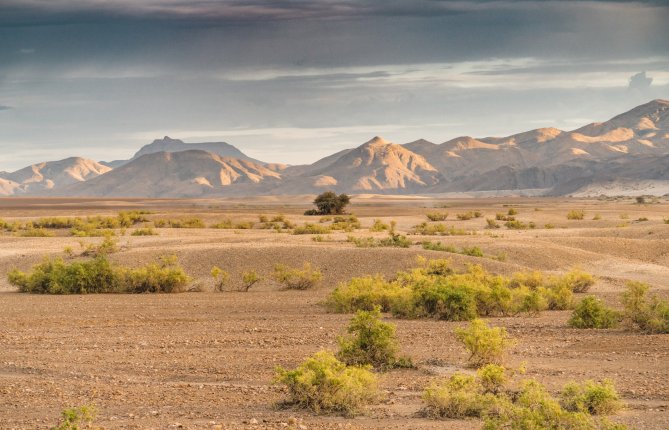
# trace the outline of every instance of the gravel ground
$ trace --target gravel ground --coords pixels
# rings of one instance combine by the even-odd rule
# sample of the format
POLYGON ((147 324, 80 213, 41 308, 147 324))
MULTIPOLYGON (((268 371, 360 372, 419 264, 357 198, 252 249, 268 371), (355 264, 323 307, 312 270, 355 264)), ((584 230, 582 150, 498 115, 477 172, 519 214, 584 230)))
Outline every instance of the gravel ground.
MULTIPOLYGON (((97 423, 107 429, 219 428, 398 429, 480 429, 480 420, 432 421, 419 417, 422 390, 432 379, 464 369, 466 354, 455 340, 454 329, 463 323, 386 318, 396 324, 404 353, 413 357, 418 369, 390 371, 379 376, 385 399, 353 420, 275 407, 286 395, 272 381, 275 366, 293 367, 318 349, 335 349, 335 339, 344 329, 351 315, 327 314, 320 303, 337 284, 356 276, 378 273, 389 276, 414 264, 416 256, 451 258, 456 266, 479 262, 493 272, 508 274, 525 268, 560 273, 576 265, 599 276, 591 292, 615 306, 626 279, 647 281, 658 294, 669 297, 669 226, 662 220, 669 215, 668 204, 635 205, 632 200, 612 201, 553 199, 515 199, 453 200, 372 198, 359 200, 351 209, 367 227, 376 218, 397 220, 399 231, 407 231, 437 205, 449 205, 446 224, 477 232, 472 236, 434 237, 409 236, 413 240, 437 240, 457 246, 479 246, 488 255, 506 254, 505 261, 425 251, 416 245, 408 249, 361 249, 345 242, 347 233, 328 235, 328 242, 315 243, 309 235, 291 235, 262 230, 159 229, 159 237, 121 237, 122 250, 111 257, 120 264, 139 265, 165 254, 175 254, 201 292, 166 295, 39 296, 16 293, 2 275, 0 288, 0 429, 50 429, 64 407, 94 403, 99 411, 97 423), (212 292, 211 267, 215 264, 229 271, 234 288, 244 270, 254 269, 267 277, 276 263, 300 265, 306 260, 323 269, 323 284, 310 291, 284 291, 267 279, 247 293, 212 292), (508 209, 508 204, 519 209, 519 220, 537 222, 535 231, 485 230, 485 218, 508 209), (481 209, 485 217, 466 221, 454 221, 455 213, 481 209), (567 221, 565 213, 573 208, 586 210, 584 221, 567 221), (602 220, 591 220, 595 213, 601 214, 602 220)), ((490 323, 506 327, 519 342, 507 358, 511 367, 527 361, 527 376, 537 378, 554 391, 570 380, 612 378, 628 407, 613 419, 643 429, 669 429, 669 335, 643 335, 623 330, 574 330, 565 327, 570 312, 546 312, 536 318, 493 318, 490 323)), ((293 222, 304 223, 305 198, 267 199, 205 201, 5 199, 0 205, 0 217, 9 220, 48 216, 112 214, 122 208, 149 208, 158 217, 199 216, 211 222, 230 216, 235 220, 254 220, 259 213, 285 213, 293 222)), ((22 238, 5 234, 0 237, 0 275, 15 266, 25 270, 46 255, 62 255, 66 245, 79 250, 79 239, 70 237, 22 238)), ((384 235, 359 230, 354 236, 384 235)), ((83 238, 87 244, 101 239, 83 238)))

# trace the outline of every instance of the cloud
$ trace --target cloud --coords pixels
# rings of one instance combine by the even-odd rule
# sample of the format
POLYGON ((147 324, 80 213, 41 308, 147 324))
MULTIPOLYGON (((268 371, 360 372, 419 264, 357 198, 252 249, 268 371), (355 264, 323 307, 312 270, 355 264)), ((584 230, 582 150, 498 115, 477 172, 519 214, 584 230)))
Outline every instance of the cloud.
POLYGON ((0 111, 12 109, 12 108, 8 106, 0 105, 0 111))
POLYGON ((649 88, 653 82, 653 78, 647 77, 645 71, 634 75, 629 78, 629 89, 638 89, 643 90, 649 88))

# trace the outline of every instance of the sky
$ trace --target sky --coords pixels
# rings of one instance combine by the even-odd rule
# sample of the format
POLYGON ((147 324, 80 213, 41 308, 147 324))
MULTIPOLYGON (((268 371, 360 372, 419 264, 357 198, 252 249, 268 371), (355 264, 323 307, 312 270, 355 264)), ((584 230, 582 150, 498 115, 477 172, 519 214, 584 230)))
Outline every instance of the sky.
POLYGON ((593 121, 602 121, 648 101, 669 96, 669 1, 395 0, 0 0, 0 170, 12 171, 32 163, 78 156, 100 160, 128 159, 143 145, 167 135, 187 142, 226 141, 261 161, 306 164, 342 149, 358 146, 376 135, 400 144, 423 138, 439 144, 458 136, 502 136, 541 127, 574 129, 593 121))

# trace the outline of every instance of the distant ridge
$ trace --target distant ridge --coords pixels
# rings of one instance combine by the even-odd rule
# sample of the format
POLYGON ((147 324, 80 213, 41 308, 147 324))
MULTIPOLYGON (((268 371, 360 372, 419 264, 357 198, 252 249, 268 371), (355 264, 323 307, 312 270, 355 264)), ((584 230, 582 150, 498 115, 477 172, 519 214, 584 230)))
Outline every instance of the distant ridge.
POLYGON ((35 164, 14 172, 0 172, 0 195, 179 197, 274 194, 293 194, 316 193, 328 190, 351 193, 405 194, 453 193, 492 195, 520 194, 524 195, 669 194, 669 100, 653 100, 603 122, 592 123, 571 131, 548 128, 541 128, 503 137, 458 137, 438 144, 421 139, 400 146, 377 136, 357 147, 343 150, 308 165, 293 166, 277 163, 266 163, 250 158, 234 146, 224 142, 187 143, 166 136, 142 147, 131 159, 105 163, 74 157, 58 161, 35 164))

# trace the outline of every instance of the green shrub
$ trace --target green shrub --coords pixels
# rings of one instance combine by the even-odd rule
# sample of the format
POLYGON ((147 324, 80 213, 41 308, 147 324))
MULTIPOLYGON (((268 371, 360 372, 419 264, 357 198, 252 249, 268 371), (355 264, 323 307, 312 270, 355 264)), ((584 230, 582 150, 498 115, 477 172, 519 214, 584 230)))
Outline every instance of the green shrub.
POLYGON ((580 328, 587 328, 604 329, 616 327, 620 320, 620 316, 618 312, 605 306, 601 301, 592 296, 589 296, 582 299, 580 303, 576 307, 568 323, 569 327, 580 328))
POLYGON ((505 368, 496 364, 487 364, 477 370, 477 377, 484 392, 496 394, 500 393, 508 382, 509 378, 505 368))
POLYGON ((103 253, 92 259, 67 263, 59 258, 47 260, 33 267, 31 273, 25 273, 15 269, 9 272, 8 277, 10 283, 19 287, 21 292, 44 294, 120 293, 125 292, 135 293, 148 292, 176 292, 183 291, 189 279, 180 267, 176 266, 175 261, 171 259, 163 260, 160 265, 154 263, 135 269, 113 266, 103 253))
POLYGON ((456 214, 457 219, 460 220, 469 220, 473 218, 478 218, 482 216, 482 213, 479 211, 469 211, 469 212, 458 214, 456 214))
POLYGON ((381 275, 377 275, 351 279, 348 283, 339 285, 329 296, 325 303, 329 311, 341 313, 348 313, 360 310, 370 311, 379 306, 384 313, 390 311, 392 303, 400 296, 412 293, 408 288, 403 288, 398 282, 388 282, 381 275))
POLYGON ((421 288, 415 291, 412 303, 412 313, 406 315, 401 309, 406 311, 406 307, 400 308, 396 306, 391 309, 399 316, 408 317, 413 317, 423 315, 449 321, 466 321, 474 319, 478 316, 475 291, 467 286, 442 284, 439 284, 428 287, 421 288), (420 309, 420 313, 416 314, 416 308, 420 309))
POLYGON ((623 407, 612 381, 606 380, 599 384, 589 380, 581 384, 573 382, 566 384, 560 394, 560 402, 563 408, 572 412, 581 412, 593 415, 607 415, 615 413, 623 407))
POLYGON ((624 308, 624 315, 633 327, 643 332, 650 333, 669 333, 669 302, 662 300, 656 296, 652 296, 649 298, 647 294, 649 289, 648 285, 640 282, 630 281, 627 285, 627 289, 622 296, 622 301, 624 308))
POLYGON ((207 228, 203 220, 199 218, 191 217, 193 218, 175 219, 157 219, 153 221, 155 227, 160 228, 164 227, 177 228, 207 228))
MULTIPOLYGON (((627 430, 626 426, 612 423, 606 419, 595 419, 590 414, 590 410, 582 411, 564 410, 559 401, 552 397, 543 385, 534 380, 525 380, 520 383, 521 387, 520 391, 505 390, 503 385, 507 382, 505 369, 494 365, 489 365, 477 371, 477 377, 456 373, 447 380, 435 381, 425 390, 423 398, 427 406, 425 412, 429 417, 461 419, 467 417, 482 417, 484 421, 483 430, 542 430, 546 429, 559 430, 627 430)), ((609 387, 597 387, 592 391, 597 399, 607 399, 602 403, 595 401, 591 404, 608 404, 607 394, 602 396, 602 391, 607 391, 609 387)))
POLYGON ((136 224, 143 222, 147 222, 149 220, 144 216, 152 212, 144 211, 121 211, 117 216, 119 223, 120 227, 130 227, 136 224))
POLYGON ((97 245, 91 244, 86 245, 82 242, 79 243, 84 249, 81 255, 83 256, 96 257, 94 256, 106 255, 118 252, 118 241, 111 236, 106 236, 101 243, 97 245))
POLYGON ((472 366, 479 367, 488 364, 501 364, 505 353, 507 349, 517 343, 507 333, 505 328, 499 327, 490 327, 483 321, 479 319, 474 319, 467 328, 462 328, 456 329, 456 337, 465 347, 470 355, 468 360, 472 366))
POLYGON ((61 412, 61 420, 58 425, 52 428, 51 430, 81 430, 85 429, 94 430, 101 429, 93 424, 97 414, 96 408, 93 406, 85 405, 79 407, 66 409, 61 412))
POLYGON ((242 274, 242 284, 237 290, 247 292, 254 285, 262 280, 262 278, 256 271, 252 270, 251 271, 247 271, 242 274))
POLYGON ((479 387, 474 376, 456 373, 447 380, 443 380, 434 382, 424 391, 423 399, 426 404, 426 412, 429 417, 459 419, 467 417, 481 417, 487 409, 488 405, 493 398, 481 395, 478 391, 479 387))
POLYGON ((118 292, 122 292, 122 281, 110 263, 103 255, 94 259, 86 261, 79 261, 68 264, 59 258, 48 260, 34 266, 29 274, 14 269, 7 274, 10 284, 18 286, 21 292, 43 294, 76 294, 118 292))
POLYGON ((389 225, 384 223, 379 219, 375 219, 372 225, 369 229, 372 232, 377 232, 386 231, 390 229, 389 225))
POLYGON ((406 236, 396 233, 391 229, 386 238, 362 237, 360 238, 352 236, 347 237, 347 241, 354 243, 356 247, 362 248, 381 247, 394 247, 407 248, 411 246, 412 242, 406 236))
POLYGON ((585 212, 582 210, 572 210, 567 213, 567 216, 566 216, 568 220, 583 220, 585 216, 585 212))
POLYGON ((296 235, 309 234, 329 234, 332 232, 331 227, 318 224, 306 223, 302 226, 299 226, 294 229, 292 234, 296 235))
MULTIPOLYGON (((558 276, 547 278, 540 272, 515 273, 512 278, 492 275, 477 265, 469 265, 465 273, 455 273, 447 260, 429 260, 420 258, 421 267, 397 273, 395 281, 387 281, 380 277, 359 278, 337 288, 328 299, 329 310, 337 312, 351 312, 358 309, 371 310, 374 305, 380 305, 383 311, 390 311, 396 316, 406 318, 430 317, 449 320, 470 320, 479 316, 508 316, 522 313, 535 314, 547 309, 556 310, 572 309, 574 305, 571 275, 558 276)), ((452 250, 437 243, 427 242, 422 245, 428 249, 452 250)), ((470 250, 473 255, 478 253, 470 250)))
POLYGON ((429 212, 425 215, 429 221, 445 221, 449 215, 448 212, 438 212, 434 211, 436 212, 429 212))
POLYGON ((500 221, 514 221, 516 217, 502 213, 496 213, 495 218, 495 220, 500 221))
POLYGON ((149 236, 158 235, 159 233, 154 230, 154 229, 150 227, 145 227, 147 228, 138 228, 131 232, 131 236, 149 236))
POLYGON ((54 233, 44 228, 29 228, 25 230, 23 230, 18 232, 17 235, 23 237, 53 237, 54 233))
POLYGON ((510 216, 514 216, 518 214, 518 211, 516 209, 512 208, 509 208, 507 214, 510 216))
POLYGON ((330 225, 330 229, 335 230, 339 230, 348 232, 352 232, 356 229, 362 228, 360 222, 355 215, 342 216, 344 215, 338 215, 333 217, 332 224, 330 225))
POLYGON ((557 283, 563 282, 567 286, 575 293, 583 293, 588 291, 590 287, 595 284, 595 280, 594 276, 579 269, 572 269, 572 270, 558 279, 557 283))
POLYGON ((229 273, 217 266, 213 266, 211 272, 211 276, 213 277, 215 284, 215 290, 220 292, 224 291, 225 287, 229 280, 229 273))
POLYGON ((501 227, 498 222, 494 219, 488 218, 486 220, 486 228, 489 229, 498 229, 501 227))
POLYGON ((57 229, 66 229, 74 227, 77 223, 81 222, 81 218, 55 217, 46 217, 30 222, 34 228, 57 229))
POLYGON ((464 255, 478 257, 484 257, 483 251, 478 247, 474 246, 472 247, 463 247, 461 253, 464 255))
POLYGON ((291 289, 304 290, 314 287, 322 278, 322 273, 317 269, 312 269, 311 264, 307 262, 305 262, 302 269, 296 268, 291 268, 282 264, 275 265, 274 270, 274 276, 277 282, 281 283, 286 289, 291 289))
POLYGON ((440 242, 435 242, 427 241, 422 243, 423 249, 428 250, 439 251, 453 253, 458 253, 457 248, 451 245, 445 245, 440 242))
POLYGON ((534 380, 524 380, 521 391, 512 397, 497 397, 498 401, 486 413, 483 430, 495 430, 510 429, 515 430, 538 429, 573 430, 627 430, 626 426, 619 424, 614 424, 605 419, 594 419, 586 412, 574 412, 563 409, 559 402, 548 393, 544 386, 534 380))
POLYGON ((136 293, 171 293, 184 292, 190 279, 181 267, 177 265, 176 256, 160 257, 159 263, 150 263, 144 266, 133 269, 120 269, 125 292, 136 293))
POLYGON ((338 337, 338 344, 340 349, 337 354, 337 358, 348 365, 353 365, 357 366, 368 365, 378 369, 385 369, 395 367, 406 367, 411 365, 411 360, 398 357, 399 345, 395 334, 396 330, 394 325, 381 321, 380 306, 370 311, 359 310, 350 322, 347 329, 348 335, 338 337))
POLYGON ((366 367, 348 366, 340 361, 331 353, 321 350, 309 358, 292 371, 277 367, 275 381, 286 386, 290 397, 290 403, 311 410, 316 413, 339 413, 350 416, 358 412, 365 406, 377 400, 377 377, 366 367))
POLYGON ((229 218, 228 218, 221 220, 221 221, 210 226, 210 228, 219 229, 234 229, 234 225, 232 220, 229 218))
POLYGON ((528 225, 520 221, 516 220, 509 220, 504 224, 508 229, 519 230, 527 229, 528 225))
POLYGON ((424 222, 414 226, 413 229, 413 234, 424 235, 432 235, 455 236, 471 235, 475 233, 467 231, 463 229, 458 229, 453 226, 449 227, 442 223, 430 224, 424 222))

